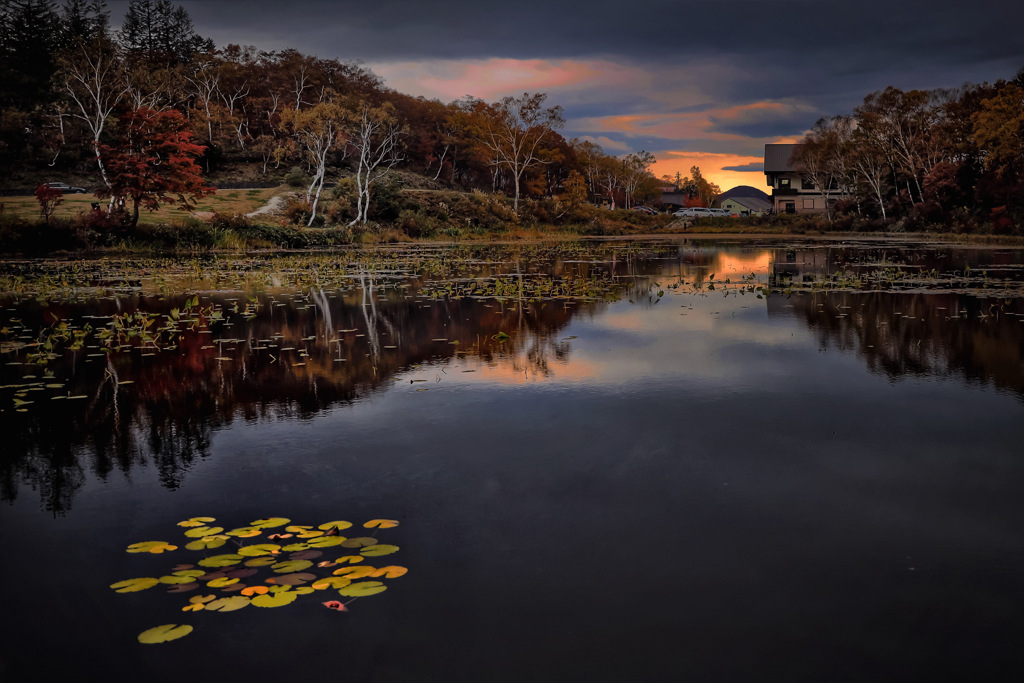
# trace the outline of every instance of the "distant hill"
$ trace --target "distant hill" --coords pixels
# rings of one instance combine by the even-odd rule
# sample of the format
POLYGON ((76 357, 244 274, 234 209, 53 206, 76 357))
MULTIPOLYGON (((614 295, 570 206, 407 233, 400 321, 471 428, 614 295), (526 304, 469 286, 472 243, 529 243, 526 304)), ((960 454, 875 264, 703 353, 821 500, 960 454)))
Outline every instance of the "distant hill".
POLYGON ((751 186, 742 185, 730 189, 718 195, 719 202, 735 197, 748 197, 759 198, 767 202, 771 201, 770 196, 764 192, 751 186))

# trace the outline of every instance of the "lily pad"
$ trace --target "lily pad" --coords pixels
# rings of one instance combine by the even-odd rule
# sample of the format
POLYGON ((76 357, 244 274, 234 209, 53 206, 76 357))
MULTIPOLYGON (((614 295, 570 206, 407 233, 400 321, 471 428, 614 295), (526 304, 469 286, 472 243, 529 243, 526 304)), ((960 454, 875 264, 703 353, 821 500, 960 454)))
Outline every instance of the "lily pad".
POLYGON ((231 530, 225 533, 231 536, 246 538, 254 537, 262 534, 262 529, 250 526, 248 527, 242 527, 231 530))
POLYGON ((146 630, 138 635, 138 642, 145 644, 157 644, 172 641, 187 635, 192 632, 193 626, 189 625, 166 624, 146 630))
POLYGON ((378 528, 382 529, 393 528, 400 524, 397 520, 381 519, 375 519, 367 522, 363 525, 366 528, 378 528))
POLYGON ((185 544, 185 548, 189 550, 198 550, 211 549, 223 546, 230 538, 226 535, 217 534, 203 537, 185 544))
POLYGON ((284 552, 296 552, 305 550, 309 548, 308 543, 302 542, 298 543, 295 543, 281 547, 284 552))
POLYGON ((300 572, 285 574, 281 576, 267 578, 265 583, 270 583, 276 585, 283 585, 298 586, 309 582, 317 578, 315 574, 300 572))
POLYGON ((352 564, 361 563, 366 559, 360 555, 348 555, 340 557, 336 558, 335 562, 339 564, 347 563, 352 564))
POLYGON ((297 533, 310 530, 313 526, 305 525, 290 525, 285 528, 285 531, 297 533))
POLYGON ((232 596, 230 597, 222 598, 212 601, 205 606, 207 611, 224 612, 229 612, 244 608, 250 604, 250 598, 243 596, 232 596))
POLYGON ((250 523, 250 526, 262 528, 272 528, 287 525, 291 520, 287 518, 277 517, 272 518, 260 519, 250 523))
POLYGON ((241 555, 233 554, 223 554, 209 557, 199 561, 198 564, 204 567, 227 567, 238 563, 244 559, 241 555))
POLYGON ((283 592, 270 593, 257 596, 252 599, 251 604, 257 607, 270 608, 285 606, 295 601, 298 597, 298 593, 291 591, 281 591, 283 592))
POLYGON ((343 530, 351 527, 354 525, 352 523, 347 521, 340 520, 325 523, 318 526, 319 529, 324 530, 328 530, 332 529, 339 530, 343 530))
POLYGON ((281 546, 276 544, 257 544, 253 545, 245 546, 238 550, 238 554, 243 556, 252 557, 272 554, 280 551, 281 546))
POLYGON ((313 563, 307 560, 290 560, 288 561, 280 562, 271 566, 272 570, 277 573, 288 573, 301 571, 310 567, 313 563))
POLYGON ((206 584, 212 588, 222 588, 227 587, 240 581, 240 579, 236 578, 223 577, 211 581, 206 584))
POLYGON ((320 557, 324 554, 318 550, 302 550, 304 551, 295 552, 289 555, 289 560, 311 560, 320 557))
POLYGON ((120 581, 109 586, 119 593, 128 593, 141 591, 152 587, 161 582, 158 579, 150 577, 145 577, 141 578, 137 578, 120 581))
POLYGON ((350 584, 351 582, 350 578, 339 576, 333 576, 318 580, 311 585, 312 589, 321 590, 328 588, 342 588, 350 584))
MULTIPOLYGON (((348 539, 342 536, 323 536, 318 538, 312 538, 306 542, 309 547, 314 548, 323 548, 343 545, 348 539)), ((301 533, 299 536, 304 537, 301 533)))
POLYGON ((250 586, 245 588, 241 590, 242 595, 250 596, 255 595, 265 594, 269 592, 269 587, 260 585, 250 586))
POLYGON ((244 562, 245 566, 250 567, 260 567, 274 564, 279 561, 276 557, 269 556, 259 557, 248 560, 244 562))
POLYGON ((159 583, 174 585, 175 584, 185 584, 195 582, 195 577, 191 576, 168 575, 159 577, 159 583))
POLYGON ((379 544, 364 548, 360 552, 362 556, 372 557, 381 556, 391 554, 399 550, 399 546, 384 544, 379 544))
POLYGON ((310 539, 324 536, 325 532, 318 530, 306 530, 295 534, 296 538, 306 539, 310 539))
POLYGON ((197 527, 204 526, 211 522, 215 521, 215 518, 211 517, 194 517, 176 524, 179 526, 184 527, 197 527))
POLYGON ((359 548, 375 545, 379 542, 375 538, 369 537, 355 537, 348 539, 340 544, 344 547, 351 548, 359 548))
POLYGON ((392 565, 380 568, 368 576, 373 577, 382 577, 390 579, 397 578, 405 575, 409 570, 405 567, 392 565))
POLYGON ((374 581, 363 581, 353 583, 339 590, 340 595, 348 597, 364 597, 380 593, 388 589, 382 582, 374 581))
POLYGON ((189 592, 198 588, 200 584, 196 582, 191 583, 183 584, 177 584, 168 589, 167 593, 180 593, 189 592))
POLYGON ((177 546, 172 545, 164 541, 150 541, 132 544, 127 548, 127 552, 132 553, 141 553, 145 552, 159 554, 164 552, 176 550, 177 546))
POLYGON ((361 566, 357 567, 351 566, 338 569, 332 573, 336 576, 343 576, 350 579, 355 579, 369 577, 373 575, 378 570, 374 567, 370 566, 361 566))
POLYGON ((192 538, 198 538, 218 534, 224 531, 223 527, 214 527, 204 526, 190 529, 183 534, 186 536, 192 538))

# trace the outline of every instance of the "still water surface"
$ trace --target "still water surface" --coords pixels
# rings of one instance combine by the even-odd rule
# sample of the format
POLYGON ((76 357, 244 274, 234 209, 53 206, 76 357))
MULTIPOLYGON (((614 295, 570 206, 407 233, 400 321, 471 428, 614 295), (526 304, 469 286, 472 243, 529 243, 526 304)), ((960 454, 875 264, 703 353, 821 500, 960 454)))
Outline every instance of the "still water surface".
MULTIPOLYGON (((3 433, 0 579, 6 587, 0 675, 4 681, 229 680, 340 676, 363 681, 1008 680, 1024 672, 1024 501, 1024 255, 1022 251, 843 243, 682 242, 467 248, 171 262, 4 263, 0 384, 3 433), (228 529, 278 515, 303 526, 350 519, 349 538, 371 533, 400 551, 364 562, 409 568, 382 593, 355 599, 344 614, 323 606, 338 590, 310 593, 281 608, 182 612, 195 595, 222 595, 211 587, 168 595, 168 584, 121 595, 108 586, 124 579, 167 575, 178 565, 250 544, 244 537, 216 550, 189 551, 179 522, 201 515, 228 529), (172 643, 141 645, 137 634, 161 624, 190 624, 195 631, 172 643), (163 540, 179 547, 168 554, 125 553, 132 543, 163 540), (363 521, 396 519, 396 528, 366 531, 363 521)), ((316 561, 360 551, 330 546, 316 561)), ((272 572, 240 579, 255 586, 272 572)))

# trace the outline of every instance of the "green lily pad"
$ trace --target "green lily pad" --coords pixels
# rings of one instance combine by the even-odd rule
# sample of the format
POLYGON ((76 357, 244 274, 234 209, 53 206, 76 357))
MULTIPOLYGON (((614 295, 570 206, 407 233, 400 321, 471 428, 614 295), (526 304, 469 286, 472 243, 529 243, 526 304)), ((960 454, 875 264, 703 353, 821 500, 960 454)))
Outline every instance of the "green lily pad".
POLYGON ((306 550, 309 548, 309 544, 304 542, 300 543, 295 543, 281 547, 284 552, 296 552, 306 550))
POLYGON ((157 644, 172 641, 187 635, 192 632, 193 628, 191 625, 164 624, 147 630, 139 634, 138 641, 144 644, 157 644))
POLYGON ((274 557, 264 556, 266 557, 259 557, 248 560, 244 562, 245 566, 250 567, 259 567, 271 565, 277 563, 278 559, 274 557))
POLYGON ((363 548, 360 552, 361 555, 371 557, 381 556, 391 554, 399 550, 399 546, 384 544, 379 544, 363 548))
POLYGON ((222 577, 208 582, 207 585, 213 588, 222 588, 230 586, 241 581, 237 578, 222 577))
POLYGON ((323 548, 341 545, 347 541, 346 537, 340 536, 329 536, 325 537, 313 538, 305 542, 310 548, 323 548))
POLYGON ((288 561, 280 562, 271 566, 272 570, 277 573, 288 573, 301 571, 312 566, 313 562, 305 560, 290 560, 288 561))
POLYGON ((365 547, 375 545, 378 543, 376 539, 371 537, 356 537, 354 538, 350 538, 343 542, 341 545, 348 548, 354 548, 365 547))
POLYGON ((247 557, 253 557, 272 554, 277 551, 280 551, 281 546, 276 544, 253 544, 255 545, 244 546, 238 550, 238 554, 247 557))
POLYGON ((277 517, 269 518, 257 520, 250 523, 250 526, 261 528, 273 528, 283 526, 289 524, 291 520, 287 518, 277 517))
POLYGON ((191 576, 171 575, 168 575, 159 577, 159 582, 165 584, 185 584, 194 582, 195 577, 191 576))
POLYGON ((172 545, 164 541, 150 541, 132 544, 127 548, 127 552, 132 553, 141 553, 145 552, 159 554, 164 552, 176 550, 177 546, 172 545))
POLYGON ((334 521, 325 523, 318 526, 319 529, 324 530, 336 529, 337 530, 343 530, 351 527, 354 525, 350 522, 346 521, 334 521))
POLYGON ((269 593, 256 596, 251 600, 251 604, 258 607, 271 608, 285 606, 295 601, 299 597, 297 593, 290 591, 280 591, 282 592, 269 593))
POLYGON ((210 527, 204 526, 190 529, 183 534, 186 536, 192 538, 198 538, 218 534, 224 531, 223 527, 210 527))
POLYGON ((341 576, 333 576, 318 580, 310 586, 316 590, 320 590, 328 588, 342 588, 352 583, 352 582, 349 578, 341 576))
POLYGON ((226 612, 234 611, 248 606, 251 602, 250 598, 239 595, 215 600, 209 603, 205 606, 207 611, 226 612))
POLYGON ((236 564, 243 560, 242 555, 232 554, 223 554, 209 557, 199 561, 198 564, 204 567, 224 567, 236 564))
POLYGON ((194 517, 176 524, 179 526, 184 527, 197 527, 204 526, 211 522, 215 521, 215 518, 211 517, 194 517))
POLYGON ((189 550, 198 550, 211 549, 223 546, 230 538, 226 535, 217 534, 199 538, 186 544, 185 548, 189 550))
POLYGON ((158 579, 150 577, 145 577, 141 578, 137 578, 120 581, 109 586, 117 592, 122 593, 136 592, 150 588, 161 582, 158 579))
POLYGON ((339 590, 340 595, 348 597, 364 597, 380 593, 387 590, 387 586, 378 581, 364 581, 360 582, 355 582, 339 590))
POLYGON ((262 534, 262 529, 257 527, 250 526, 248 527, 242 527, 231 530, 225 533, 231 536, 250 538, 262 534))

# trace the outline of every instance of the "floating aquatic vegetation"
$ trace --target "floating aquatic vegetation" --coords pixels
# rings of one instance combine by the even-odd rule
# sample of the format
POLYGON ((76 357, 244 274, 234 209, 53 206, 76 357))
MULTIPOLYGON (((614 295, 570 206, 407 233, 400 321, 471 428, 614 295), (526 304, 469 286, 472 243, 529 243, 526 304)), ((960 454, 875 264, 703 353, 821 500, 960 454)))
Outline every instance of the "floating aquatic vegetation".
MULTIPOLYGON (((343 537, 338 532, 355 526, 349 521, 335 521, 314 525, 289 525, 286 529, 299 534, 317 534, 310 542, 320 542, 319 548, 341 546, 336 558, 314 562, 324 556, 324 550, 305 546, 294 550, 272 543, 249 543, 248 539, 261 536, 263 532, 291 524, 291 519, 277 517, 257 520, 242 528, 247 533, 232 537, 220 534, 223 528, 210 526, 215 517, 194 517, 178 523, 186 537, 200 539, 184 546, 186 551, 203 552, 214 546, 204 543, 214 538, 233 543, 236 552, 200 556, 189 562, 176 557, 176 563, 167 574, 121 580, 109 585, 117 593, 136 593, 160 586, 168 587, 166 593, 181 593, 202 590, 205 594, 192 596, 179 608, 183 612, 232 612, 251 606, 267 609, 288 606, 303 596, 325 591, 335 592, 346 601, 331 599, 320 602, 327 609, 346 613, 352 600, 381 593, 389 587, 382 581, 362 579, 395 579, 405 575, 409 569, 396 565, 377 567, 362 563, 367 558, 389 555, 399 550, 398 546, 379 543, 375 536, 343 537), (210 591, 230 594, 222 597, 210 591)), ((168 642, 188 635, 195 628, 189 624, 169 623, 145 630, 137 636, 140 643, 153 644, 168 642)), ((128 545, 128 553, 160 553, 176 551, 178 547, 165 541, 147 541, 128 545)), ((375 519, 362 524, 363 529, 389 529, 400 523, 390 519, 375 519)))

